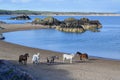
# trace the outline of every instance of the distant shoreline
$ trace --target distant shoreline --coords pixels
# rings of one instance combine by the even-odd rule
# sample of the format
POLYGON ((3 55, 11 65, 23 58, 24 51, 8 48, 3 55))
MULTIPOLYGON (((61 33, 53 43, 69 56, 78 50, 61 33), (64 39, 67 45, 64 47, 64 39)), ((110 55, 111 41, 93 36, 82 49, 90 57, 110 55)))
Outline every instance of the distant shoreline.
MULTIPOLYGON (((78 15, 74 14, 63 14, 65 15, 61 14, 56 15, 54 14, 45 14, 39 15, 27 14, 30 16, 120 16, 120 14, 76 14, 78 15)), ((12 16, 23 15, 21 14, 13 14, 9 15, 5 14, 0 14, 0 16, 12 16)))
POLYGON ((23 10, 4 10, 0 9, 0 15, 21 15, 25 14, 30 15, 35 15, 48 16, 120 16, 120 13, 116 13, 106 12, 61 12, 47 11, 37 11, 23 10))

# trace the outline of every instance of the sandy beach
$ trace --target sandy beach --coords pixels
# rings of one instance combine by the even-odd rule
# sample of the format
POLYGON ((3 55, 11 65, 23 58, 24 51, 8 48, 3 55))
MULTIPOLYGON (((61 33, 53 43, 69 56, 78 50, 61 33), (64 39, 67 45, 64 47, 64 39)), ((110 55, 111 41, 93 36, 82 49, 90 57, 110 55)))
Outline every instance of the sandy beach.
MULTIPOLYGON (((94 57, 90 57, 88 61, 79 61, 78 56, 75 56, 74 60, 73 58, 73 63, 71 64, 67 61, 64 62, 66 63, 62 63, 62 55, 63 53, 46 50, 34 48, 24 46, 10 43, 6 42, 1 40, 0 43, 0 59, 8 60, 14 64, 16 66, 24 70, 30 74, 37 80, 120 80, 120 75, 119 77, 120 71, 120 61, 118 60, 106 59, 94 57), (29 53, 30 55, 30 57, 28 59, 28 64, 26 65, 22 65, 18 63, 18 59, 19 55, 23 54, 25 53, 29 53), (36 65, 31 63, 32 55, 36 53, 40 53, 40 64, 36 65), (47 64, 46 61, 46 57, 54 55, 61 57, 60 58, 60 59, 55 61, 55 63, 53 64, 47 64)), ((6 28, 1 32, 8 32, 21 30, 38 29, 44 28, 48 28, 50 26, 43 27, 45 26, 40 25, 22 24, 1 24, 0 23, 1 27, 6 28)))

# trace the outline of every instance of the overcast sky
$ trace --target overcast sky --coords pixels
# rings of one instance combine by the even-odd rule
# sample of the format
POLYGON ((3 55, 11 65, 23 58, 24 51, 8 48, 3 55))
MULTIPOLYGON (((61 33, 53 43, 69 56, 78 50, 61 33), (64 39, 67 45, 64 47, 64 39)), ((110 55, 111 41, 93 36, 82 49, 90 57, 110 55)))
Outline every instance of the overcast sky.
POLYGON ((65 11, 72 12, 116 12, 120 11, 120 0, 0 0, 0 9, 15 10, 28 10, 43 11, 63 11, 67 12, 65 11))

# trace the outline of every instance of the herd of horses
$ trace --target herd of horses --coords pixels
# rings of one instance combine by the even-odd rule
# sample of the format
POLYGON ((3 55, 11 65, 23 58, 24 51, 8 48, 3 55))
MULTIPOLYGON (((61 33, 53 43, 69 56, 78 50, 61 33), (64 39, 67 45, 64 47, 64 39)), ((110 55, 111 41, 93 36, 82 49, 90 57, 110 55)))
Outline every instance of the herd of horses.
MULTIPOLYGON (((75 55, 78 55, 80 60, 83 61, 84 59, 84 61, 88 60, 88 54, 86 53, 76 52, 76 54, 63 54, 63 62, 64 64, 65 60, 70 60, 70 63, 72 63, 72 60, 75 55)), ((27 60, 29 56, 29 53, 25 53, 24 55, 20 55, 19 58, 19 63, 23 64, 27 64, 27 60)), ((38 54, 34 54, 32 58, 32 63, 35 64, 39 64, 40 60, 40 53, 36 53, 38 54)), ((57 56, 50 56, 46 58, 48 64, 49 63, 54 63, 55 60, 60 58, 57 56)))

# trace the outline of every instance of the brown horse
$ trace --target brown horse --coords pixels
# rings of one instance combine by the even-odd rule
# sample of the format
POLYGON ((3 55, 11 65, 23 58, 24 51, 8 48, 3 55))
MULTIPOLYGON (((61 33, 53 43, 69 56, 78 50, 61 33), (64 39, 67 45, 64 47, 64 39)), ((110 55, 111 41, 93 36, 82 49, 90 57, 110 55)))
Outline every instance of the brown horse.
POLYGON ((26 64, 27 64, 27 57, 29 57, 29 54, 27 53, 23 54, 25 55, 20 55, 19 58, 19 63, 26 64))
POLYGON ((76 54, 80 56, 80 60, 88 60, 88 54, 86 53, 76 52, 76 54))

